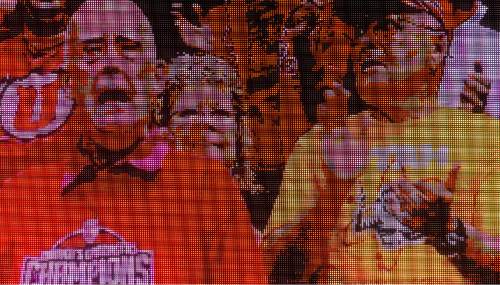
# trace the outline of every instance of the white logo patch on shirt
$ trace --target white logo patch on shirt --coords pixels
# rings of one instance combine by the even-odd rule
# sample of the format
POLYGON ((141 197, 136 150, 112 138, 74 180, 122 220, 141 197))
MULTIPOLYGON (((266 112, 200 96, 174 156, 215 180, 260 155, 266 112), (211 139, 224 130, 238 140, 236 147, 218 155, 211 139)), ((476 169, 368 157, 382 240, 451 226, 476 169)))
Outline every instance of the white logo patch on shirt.
POLYGON ((121 236, 108 229, 99 227, 96 220, 88 220, 83 228, 61 239, 51 250, 45 251, 38 257, 27 257, 24 261, 21 274, 21 284, 153 284, 153 252, 137 249, 134 244, 125 242, 121 236), (87 245, 83 248, 63 248, 62 244, 75 236, 83 236, 87 245), (96 244, 95 240, 99 234, 112 234, 119 242, 115 244, 96 244))
POLYGON ((59 87, 54 89, 57 85, 58 75, 53 73, 45 75, 40 75, 33 72, 29 77, 17 80, 5 87, 3 94, 0 94, 0 127, 4 129, 9 135, 19 139, 32 140, 39 136, 43 136, 48 135, 56 130, 64 124, 72 111, 73 107, 73 101, 69 87, 59 87))

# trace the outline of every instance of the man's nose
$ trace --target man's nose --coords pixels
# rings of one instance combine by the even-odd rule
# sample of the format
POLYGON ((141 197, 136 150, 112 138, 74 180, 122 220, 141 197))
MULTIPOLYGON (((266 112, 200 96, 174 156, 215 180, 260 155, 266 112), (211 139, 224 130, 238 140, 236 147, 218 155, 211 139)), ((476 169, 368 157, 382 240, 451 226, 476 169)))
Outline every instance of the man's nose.
POLYGON ((122 62, 123 64, 123 54, 118 48, 118 47, 114 41, 115 40, 111 37, 108 41, 106 53, 104 62, 105 62, 107 66, 119 66, 122 62))
POLYGON ((197 122, 198 127, 206 131, 211 131, 216 132, 217 130, 215 126, 215 122, 216 118, 214 118, 211 114, 211 110, 207 109, 201 109, 203 110, 199 110, 199 114, 197 117, 197 122))
POLYGON ((99 69, 98 74, 96 85, 97 88, 119 88, 123 89, 129 87, 127 80, 126 73, 118 66, 109 64, 105 64, 99 69))
POLYGON ((123 59, 120 53, 117 49, 112 39, 110 39, 107 46, 106 53, 102 59, 101 63, 100 71, 102 75, 113 76, 120 74, 124 70, 123 59))
POLYGON ((362 32, 358 39, 358 43, 367 48, 375 48, 378 41, 379 34, 374 29, 373 25, 369 26, 366 30, 362 32))
POLYGON ((370 27, 358 38, 357 45, 359 55, 365 54, 371 51, 378 49, 384 50, 384 37, 372 27, 370 27))

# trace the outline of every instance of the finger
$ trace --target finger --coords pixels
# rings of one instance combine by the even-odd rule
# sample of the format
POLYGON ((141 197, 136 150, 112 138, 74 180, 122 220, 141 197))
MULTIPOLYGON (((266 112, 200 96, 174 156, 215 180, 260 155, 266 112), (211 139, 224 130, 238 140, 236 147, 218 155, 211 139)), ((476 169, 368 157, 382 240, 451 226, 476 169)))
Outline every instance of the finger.
POLYGON ((439 198, 443 199, 446 203, 450 203, 453 196, 451 192, 446 189, 445 184, 440 182, 436 182, 418 181, 415 185, 418 190, 423 194, 424 194, 424 198, 426 202, 431 203, 436 202, 439 198))
POLYGON ((400 205, 400 211, 407 213, 411 213, 418 209, 422 208, 424 204, 425 200, 423 196, 412 184, 408 182, 404 182, 400 181, 397 186, 394 187, 396 196, 400 205))
POLYGON ((470 90, 464 90, 460 95, 461 102, 466 104, 470 104, 474 106, 476 108, 482 108, 484 104, 484 103, 479 97, 479 95, 470 90))
POLYGON ((490 89, 491 87, 491 83, 489 79, 484 75, 480 73, 473 73, 468 76, 468 79, 475 81, 477 81, 482 85, 490 89))
POLYGON ((394 188, 398 186, 392 186, 390 191, 385 194, 384 193, 384 198, 383 202, 386 210, 388 210, 390 214, 391 214, 397 217, 401 217, 402 213, 405 212, 402 208, 404 207, 404 203, 400 200, 396 192, 391 189, 396 189, 394 188))
POLYGON ((479 99, 478 96, 478 94, 472 90, 468 88, 464 88, 460 95, 461 101, 467 103, 475 103, 474 100, 475 99, 479 99))
POLYGON ((490 90, 490 88, 476 80, 466 80, 464 83, 466 88, 468 88, 478 93, 484 94, 488 94, 490 90))
POLYGON ((487 101, 488 95, 488 93, 483 93, 479 92, 476 90, 469 89, 468 87, 465 87, 463 92, 462 92, 466 98, 464 99, 469 103, 473 103, 477 108, 481 109, 485 107, 487 101))
POLYGON ((417 188, 413 183, 406 179, 400 179, 402 180, 398 181, 397 187, 398 191, 398 197, 403 201, 406 203, 411 204, 420 204, 424 202, 425 201, 425 197, 417 188))
POLYGON ((461 166, 457 164, 458 165, 454 165, 449 173, 448 177, 446 180, 444 185, 449 192, 454 193, 456 189, 456 185, 457 183, 458 177, 461 167, 461 166))
POLYGON ((462 104, 462 108, 471 112, 478 113, 480 113, 484 111, 486 103, 487 98, 487 94, 482 94, 476 93, 467 88, 464 88, 464 90, 460 95, 460 99, 462 104))
POLYGON ((201 16, 202 12, 203 12, 201 6, 197 3, 196 3, 192 5, 193 9, 193 10, 198 17, 201 16))

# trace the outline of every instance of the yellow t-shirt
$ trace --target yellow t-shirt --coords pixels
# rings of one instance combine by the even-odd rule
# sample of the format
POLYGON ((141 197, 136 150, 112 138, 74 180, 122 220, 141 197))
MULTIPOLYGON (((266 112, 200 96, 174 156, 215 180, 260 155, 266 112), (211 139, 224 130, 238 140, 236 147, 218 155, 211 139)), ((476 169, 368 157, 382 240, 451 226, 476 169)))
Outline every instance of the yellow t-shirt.
MULTIPOLYGON (((329 252, 328 275, 330 282, 371 283, 460 283, 467 282, 447 257, 440 254, 431 246, 424 243, 425 238, 403 226, 383 212, 380 206, 385 187, 395 172, 403 172, 412 181, 429 178, 435 178, 445 181, 453 168, 460 166, 452 206, 454 212, 466 223, 494 237, 500 234, 500 176, 499 121, 490 118, 453 109, 440 109, 420 119, 412 119, 400 124, 380 123, 373 120, 367 125, 365 139, 368 143, 367 159, 365 166, 357 176, 344 201, 340 199, 343 194, 338 192, 339 187, 329 184, 328 179, 331 174, 324 159, 322 140, 324 134, 321 126, 317 126, 300 139, 286 166, 283 182, 265 233, 265 246, 268 251, 294 234, 316 228, 313 223, 325 219, 340 220, 335 229, 329 232, 329 243, 320 250, 329 252), (330 210, 321 210, 321 204, 341 210, 336 217, 329 217, 330 210), (376 219, 382 226, 370 226, 370 219, 376 219)), ((350 133, 355 137, 361 132, 359 123, 367 118, 367 114, 360 114, 350 119, 347 125, 350 133)))

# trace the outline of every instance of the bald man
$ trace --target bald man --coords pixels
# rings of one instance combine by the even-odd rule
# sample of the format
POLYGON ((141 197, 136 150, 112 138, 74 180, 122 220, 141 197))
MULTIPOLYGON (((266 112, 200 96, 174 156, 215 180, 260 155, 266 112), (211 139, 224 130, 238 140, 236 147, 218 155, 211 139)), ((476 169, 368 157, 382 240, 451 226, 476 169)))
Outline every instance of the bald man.
POLYGON ((159 93, 161 82, 155 75, 158 62, 151 28, 144 14, 133 2, 126 0, 89 0, 83 4, 70 20, 68 35, 67 64, 74 86, 73 92, 76 104, 73 132, 80 134, 76 140, 67 139, 67 147, 59 150, 57 161, 28 169, 0 185, 0 199, 3 205, 0 210, 0 283, 45 284, 87 284, 218 283, 260 283, 266 280, 262 273, 261 258, 252 231, 248 214, 234 182, 223 165, 199 156, 177 152, 162 138, 153 139, 150 118, 150 101, 159 93))

